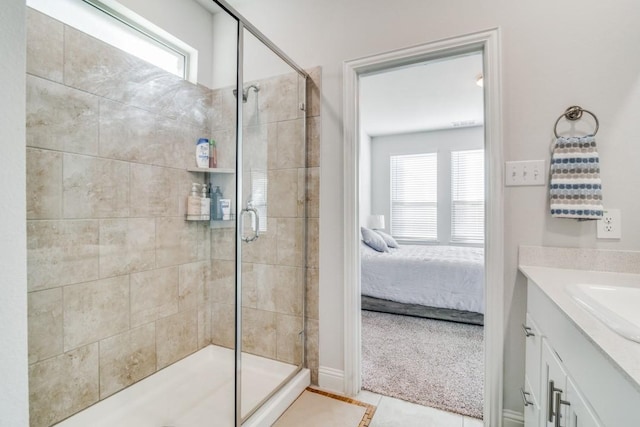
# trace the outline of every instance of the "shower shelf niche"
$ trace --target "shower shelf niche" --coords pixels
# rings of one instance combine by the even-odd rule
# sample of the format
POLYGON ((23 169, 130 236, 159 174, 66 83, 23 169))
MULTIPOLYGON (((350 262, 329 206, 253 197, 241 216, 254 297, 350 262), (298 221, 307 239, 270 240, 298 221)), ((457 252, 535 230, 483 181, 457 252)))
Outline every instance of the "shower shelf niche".
POLYGON ((192 168, 187 168, 188 173, 189 172, 201 173, 220 174, 232 174, 236 173, 234 169, 216 168, 200 168, 194 167, 192 168))

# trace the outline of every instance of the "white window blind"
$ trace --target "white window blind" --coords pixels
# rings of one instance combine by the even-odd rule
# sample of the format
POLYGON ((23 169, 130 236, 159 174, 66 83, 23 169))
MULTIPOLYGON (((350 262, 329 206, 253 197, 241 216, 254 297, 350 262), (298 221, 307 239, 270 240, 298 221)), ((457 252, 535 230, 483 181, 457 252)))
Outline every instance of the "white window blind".
POLYGON ((452 184, 451 195, 452 207, 451 216, 451 242, 484 243, 484 150, 451 151, 451 180, 452 184))
POLYGON ((437 152, 415 155, 390 156, 391 184, 391 233, 396 237, 402 239, 430 241, 437 241, 437 152))

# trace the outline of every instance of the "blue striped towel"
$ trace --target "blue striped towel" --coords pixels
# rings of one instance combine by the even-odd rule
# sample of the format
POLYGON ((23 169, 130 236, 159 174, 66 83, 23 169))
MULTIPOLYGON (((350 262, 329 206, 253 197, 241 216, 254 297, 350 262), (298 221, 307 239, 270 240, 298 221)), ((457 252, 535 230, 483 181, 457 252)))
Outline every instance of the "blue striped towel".
POLYGON ((551 215, 555 217, 579 219, 585 220, 590 219, 601 219, 603 215, 602 194, 599 160, 594 136, 584 136, 582 137, 560 137, 556 140, 551 159, 550 171, 551 175, 550 182, 550 203, 551 215))

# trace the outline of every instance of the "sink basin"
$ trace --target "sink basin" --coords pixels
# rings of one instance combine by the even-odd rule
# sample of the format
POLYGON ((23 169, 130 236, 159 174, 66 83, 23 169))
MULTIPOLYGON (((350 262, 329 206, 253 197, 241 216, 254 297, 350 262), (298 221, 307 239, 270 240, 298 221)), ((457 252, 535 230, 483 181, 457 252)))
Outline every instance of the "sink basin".
POLYGON ((576 302, 587 310, 615 332, 628 339, 640 343, 640 287, 603 285, 599 284, 574 284, 566 286, 566 289, 576 302))

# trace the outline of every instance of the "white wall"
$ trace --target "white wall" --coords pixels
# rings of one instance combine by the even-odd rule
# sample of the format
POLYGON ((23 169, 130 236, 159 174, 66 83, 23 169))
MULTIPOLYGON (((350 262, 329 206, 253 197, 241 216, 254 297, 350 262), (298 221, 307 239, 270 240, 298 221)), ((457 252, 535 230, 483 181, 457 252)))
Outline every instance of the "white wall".
POLYGON ((382 214, 382 212, 378 212, 372 209, 372 168, 371 137, 368 135, 361 129, 360 134, 359 169, 359 206, 360 224, 366 226, 367 226, 367 217, 372 214, 382 214))
POLYGON ((1 291, 0 326, 0 427, 28 427, 27 315, 26 243, 25 118, 25 71, 26 67, 25 0, 8 0, 3 2, 0 12, 0 50, 4 59, 0 62, 0 142, 0 209, 2 216, 0 223, 0 284, 1 291))
POLYGON ((600 147, 605 205, 622 209, 624 217, 623 240, 615 242, 596 241, 594 223, 551 218, 547 211, 547 194, 543 187, 511 187, 505 189, 505 314, 507 322, 505 356, 505 408, 522 412, 522 403, 517 391, 523 379, 523 340, 518 326, 525 317, 525 281, 517 272, 517 245, 523 244, 630 249, 640 249, 640 198, 632 190, 640 187, 640 171, 636 165, 640 154, 640 122, 636 117, 640 107, 640 55, 638 51, 640 4, 633 0, 610 2, 583 0, 520 2, 493 0, 428 1, 400 0, 391 3, 383 0, 263 0, 239 5, 237 9, 303 67, 323 66, 322 115, 320 249, 320 366, 343 370, 343 217, 342 63, 346 60, 494 27, 501 27, 502 47, 504 154, 506 160, 548 159, 554 121, 567 106, 578 104, 596 113, 600 120, 600 131, 597 137, 600 147))
MULTIPOLYGON (((457 150, 482 149, 484 145, 484 127, 470 127, 465 128, 382 136, 371 138, 371 145, 371 206, 372 212, 385 215, 387 233, 389 232, 391 219, 390 210, 390 155, 406 155, 433 152, 438 152, 438 215, 445 213, 444 217, 450 217, 448 210, 450 203, 450 179, 441 180, 441 176, 450 177, 450 151, 457 150)), ((449 244, 449 237, 451 233, 449 221, 438 221, 438 234, 441 244, 449 244)))

